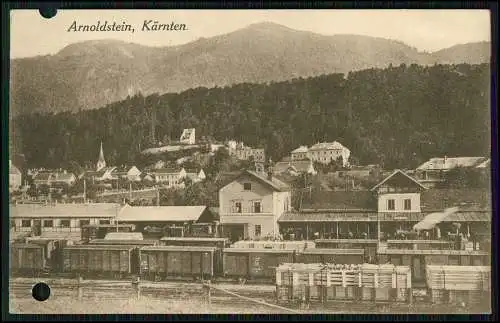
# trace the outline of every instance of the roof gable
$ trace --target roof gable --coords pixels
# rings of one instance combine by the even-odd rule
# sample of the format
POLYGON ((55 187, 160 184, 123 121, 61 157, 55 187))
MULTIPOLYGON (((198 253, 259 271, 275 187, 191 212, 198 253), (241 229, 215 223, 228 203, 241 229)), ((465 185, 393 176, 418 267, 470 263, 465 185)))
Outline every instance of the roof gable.
POLYGON ((398 169, 399 170, 396 170, 390 175, 383 180, 372 188, 371 191, 377 190, 379 188, 383 185, 388 185, 392 184, 396 186, 403 184, 404 185, 408 183, 413 186, 419 189, 425 190, 427 188, 420 183, 419 182, 402 171, 398 169))

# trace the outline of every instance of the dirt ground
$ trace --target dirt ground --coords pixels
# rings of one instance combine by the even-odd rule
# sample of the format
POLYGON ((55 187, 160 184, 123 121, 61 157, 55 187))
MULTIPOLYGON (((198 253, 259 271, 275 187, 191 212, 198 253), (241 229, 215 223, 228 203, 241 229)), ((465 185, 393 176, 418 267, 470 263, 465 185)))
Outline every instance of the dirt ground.
POLYGON ((179 301, 148 299, 144 298, 139 300, 132 299, 128 300, 112 300, 108 299, 104 302, 97 299, 79 301, 73 298, 66 298, 50 299, 44 302, 39 302, 33 299, 21 298, 12 298, 10 301, 10 313, 13 314, 208 314, 226 314, 230 313, 235 314, 276 314, 280 310, 256 306, 231 306, 231 308, 221 305, 209 305, 199 301, 193 300, 185 300, 179 301))

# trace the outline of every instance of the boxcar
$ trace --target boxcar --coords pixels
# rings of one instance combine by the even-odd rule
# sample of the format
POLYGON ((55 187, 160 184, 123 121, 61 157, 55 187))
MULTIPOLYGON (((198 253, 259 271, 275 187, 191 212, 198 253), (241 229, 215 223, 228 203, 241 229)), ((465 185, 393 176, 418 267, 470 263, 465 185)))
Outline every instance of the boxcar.
POLYGON ((298 255, 297 256, 296 262, 307 263, 323 263, 346 264, 360 264, 364 263, 365 253, 364 249, 330 249, 308 248, 298 255))
POLYGON ((120 245, 74 245, 63 248, 63 265, 62 263, 63 272, 69 272, 77 274, 88 274, 92 276, 110 276, 117 278, 130 275, 135 274, 138 267, 137 259, 134 259, 134 246, 120 245))
POLYGON ((223 262, 224 268, 224 276, 239 278, 246 278, 252 280, 273 280, 275 277, 275 270, 281 263, 290 263, 294 262, 295 256, 295 250, 264 249, 244 248, 228 248, 224 250, 224 258, 223 262))
POLYGON ((376 258, 378 244, 378 240, 374 239, 319 239, 315 241, 316 248, 320 248, 325 249, 325 248, 334 249, 364 249, 365 253, 365 260, 374 259, 376 258))
POLYGON ((47 238, 33 237, 34 238, 26 238, 26 243, 33 244, 43 246, 44 250, 45 259, 47 268, 50 268, 56 271, 60 270, 61 259, 62 255, 62 251, 65 246, 67 246, 68 242, 67 240, 63 240, 47 238))
POLYGON ((159 280, 169 278, 208 278, 214 277, 218 265, 216 262, 216 248, 211 247, 177 246, 147 246, 139 249, 140 269, 140 274, 144 279, 159 280))
POLYGON ((43 271, 46 267, 46 260, 45 249, 43 245, 32 244, 24 243, 15 243, 11 245, 10 252, 10 267, 14 275, 15 274, 23 274, 36 275, 43 271))

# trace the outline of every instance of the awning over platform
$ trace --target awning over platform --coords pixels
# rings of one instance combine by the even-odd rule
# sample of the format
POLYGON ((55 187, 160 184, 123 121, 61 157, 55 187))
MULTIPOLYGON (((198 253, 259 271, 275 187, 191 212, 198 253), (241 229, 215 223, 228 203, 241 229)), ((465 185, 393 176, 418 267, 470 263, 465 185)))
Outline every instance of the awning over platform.
POLYGON ((428 214, 423 220, 418 223, 414 225, 413 229, 418 231, 425 230, 430 230, 432 229, 450 215, 457 212, 459 208, 453 207, 455 208, 449 208, 445 210, 443 211, 445 212, 436 212, 428 214))

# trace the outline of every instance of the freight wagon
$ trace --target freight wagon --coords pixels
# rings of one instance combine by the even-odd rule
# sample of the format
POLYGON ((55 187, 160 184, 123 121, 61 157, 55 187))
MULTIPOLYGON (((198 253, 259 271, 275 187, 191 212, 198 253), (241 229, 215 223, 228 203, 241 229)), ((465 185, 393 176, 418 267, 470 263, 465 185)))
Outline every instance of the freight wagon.
POLYGON ((337 249, 364 249, 365 261, 368 262, 374 261, 376 259, 377 255, 378 240, 374 239, 319 239, 315 241, 316 248, 320 248, 337 249))
POLYGON ((452 250, 455 248, 455 244, 453 241, 439 240, 387 240, 387 249, 401 249, 422 250, 452 250))
POLYGON ((389 262, 394 265, 398 266, 399 265, 410 266, 412 270, 412 277, 415 282, 423 282, 425 279, 425 269, 427 265, 483 266, 490 266, 490 254, 486 252, 482 251, 452 250, 424 250, 402 249, 378 249, 379 259, 379 263, 383 264, 389 262))
POLYGON ((224 250, 223 266, 224 264, 224 276, 234 278, 255 280, 272 281, 275 277, 275 270, 281 263, 292 263, 295 259, 295 250, 264 249, 256 249, 248 248, 244 249, 236 248, 228 248, 224 250))
POLYGON ((133 232, 135 229, 135 225, 131 224, 102 224, 98 225, 86 225, 82 226, 81 231, 81 239, 84 243, 94 239, 103 239, 107 233, 112 232, 133 232))
POLYGON ((226 247, 229 247, 230 241, 226 238, 216 238, 194 237, 164 237, 160 239, 160 245, 171 246, 188 246, 205 247, 209 247, 216 248, 215 258, 214 262, 216 266, 213 271, 217 274, 222 273, 223 252, 226 247))
POLYGON ((139 249, 140 271, 140 275, 143 279, 156 281, 174 278, 191 278, 195 279, 199 278, 203 279, 215 277, 217 267, 218 268, 222 266, 217 263, 217 256, 216 258, 217 249, 212 247, 176 246, 147 246, 139 249))
POLYGON ((46 269, 47 265, 46 259, 45 250, 44 246, 42 245, 23 243, 15 243, 11 245, 10 251, 10 267, 13 274, 23 274, 31 276, 37 276, 46 269))
POLYGON ((308 264, 309 263, 321 263, 344 264, 360 264, 364 263, 365 253, 364 249, 327 249, 309 248, 296 255, 296 262, 308 264))
POLYGON ((107 245, 76 245, 63 248, 63 257, 62 272, 72 273, 80 275, 89 275, 92 277, 98 277, 103 276, 117 278, 127 277, 133 274, 137 273, 138 267, 137 259, 134 255, 135 246, 107 245))
POLYGON ((30 237, 25 239, 28 244, 32 244, 42 246, 44 249, 45 262, 47 269, 52 269, 50 270, 56 271, 60 270, 60 268, 62 253, 63 248, 68 244, 68 240, 63 240, 47 238, 34 237, 30 237))

